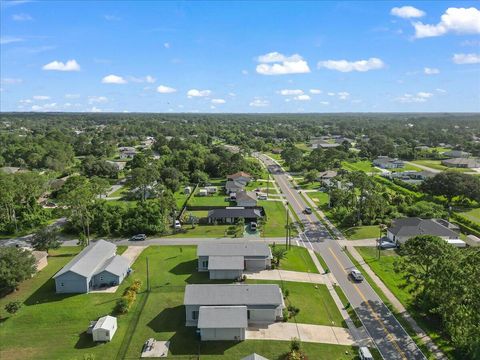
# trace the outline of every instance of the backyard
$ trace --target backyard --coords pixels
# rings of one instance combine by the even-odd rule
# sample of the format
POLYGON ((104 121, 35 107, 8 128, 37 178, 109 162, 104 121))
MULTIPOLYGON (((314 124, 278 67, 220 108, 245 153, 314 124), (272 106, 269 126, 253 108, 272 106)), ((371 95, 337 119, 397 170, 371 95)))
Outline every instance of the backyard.
POLYGON ((342 164, 342 168, 353 171, 363 171, 367 173, 375 172, 374 173, 380 172, 380 170, 374 167, 373 168, 372 162, 368 160, 364 160, 364 161, 351 162, 343 161, 342 164))
POLYGON ((380 234, 379 226, 377 225, 370 225, 366 226, 359 226, 350 228, 343 231, 344 234, 348 240, 354 240, 365 239, 378 238, 380 234))

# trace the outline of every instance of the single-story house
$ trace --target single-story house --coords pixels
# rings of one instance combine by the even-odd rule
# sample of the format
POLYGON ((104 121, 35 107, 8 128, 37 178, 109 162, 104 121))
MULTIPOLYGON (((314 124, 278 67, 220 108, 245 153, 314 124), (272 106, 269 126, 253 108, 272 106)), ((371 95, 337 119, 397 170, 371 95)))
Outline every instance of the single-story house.
POLYGON ((428 171, 407 171, 403 172, 384 173, 381 176, 391 179, 398 179, 411 184, 419 184, 423 182, 423 181, 436 175, 435 173, 428 171))
POLYGON ((133 147, 121 147, 118 149, 120 153, 119 155, 120 159, 123 159, 132 158, 137 154, 137 150, 133 147))
POLYGON ((54 276, 57 293, 87 293, 96 288, 119 285, 128 274, 130 269, 128 260, 120 255, 116 255, 117 246, 104 240, 100 240, 91 244, 85 248, 66 265, 54 276))
POLYGON ((230 180, 235 181, 241 183, 245 185, 252 181, 252 176, 245 172, 241 171, 236 173, 235 173, 227 176, 227 180, 230 180))
POLYGON ((225 186, 225 187, 226 194, 234 193, 244 190, 245 186, 245 184, 234 180, 227 180, 225 186))
POLYGON ((341 144, 337 143, 332 143, 325 141, 314 141, 316 142, 312 142, 311 147, 312 149, 323 148, 321 149, 335 148, 341 146, 341 144))
POLYGON ((255 353, 253 353, 241 359, 242 360, 270 360, 262 356, 255 353))
POLYGON ((441 160, 442 165, 449 167, 464 168, 480 168, 480 160, 479 160, 475 158, 450 158, 452 159, 441 160))
POLYGON ((332 179, 338 175, 338 171, 328 170, 326 171, 322 172, 318 174, 317 180, 321 183, 327 186, 331 185, 331 183, 332 179))
POLYGON ((387 236, 389 240, 398 244, 403 244, 410 238, 421 235, 428 235, 437 236, 443 239, 447 242, 458 247, 464 247, 465 243, 459 238, 459 230, 457 226, 448 222, 448 221, 440 219, 423 219, 416 217, 409 218, 402 218, 394 220, 391 227, 387 229, 387 236))
POLYGON ((227 207, 223 208, 209 210, 207 218, 209 223, 217 222, 231 224, 237 221, 242 218, 247 222, 256 221, 263 216, 260 209, 239 207, 227 207))
POLYGON ((480 238, 474 235, 468 235, 465 240, 466 243, 471 247, 479 247, 480 245, 480 238))
POLYGON ((116 317, 111 316, 107 315, 98 319, 98 320, 95 324, 92 329, 92 337, 94 342, 107 342, 112 340, 115 333, 117 329, 117 321, 116 317))
POLYGON ((259 243, 247 242, 245 243, 229 243, 217 244, 205 243, 199 244, 197 248, 198 264, 198 271, 203 272, 209 271, 210 279, 236 279, 242 276, 245 271, 259 271, 271 268, 272 253, 270 247, 264 243, 259 243))
POLYGON ((338 144, 344 144, 342 143, 346 142, 351 145, 352 143, 353 145, 354 140, 353 140, 349 138, 343 137, 339 137, 335 139, 335 142, 338 144))
POLYGON ((107 160, 106 163, 108 163, 114 166, 115 166, 116 170, 119 171, 123 170, 125 168, 126 164, 126 162, 114 161, 107 160))
POLYGON ((402 168, 404 167, 404 163, 402 160, 396 159, 391 158, 387 156, 380 156, 373 160, 373 165, 379 167, 383 169, 389 169, 402 168))
POLYGON ((452 150, 448 151, 441 154, 443 155, 450 158, 467 158, 471 156, 471 153, 463 151, 457 150, 452 150))
POLYGON ((282 293, 280 287, 275 284, 258 284, 254 285, 246 284, 192 284, 185 287, 184 303, 186 314, 186 326, 197 326, 200 330, 201 340, 245 340, 245 331, 249 323, 260 323, 269 324, 282 319, 282 311, 285 306, 282 293))
POLYGON ((257 204, 256 196, 255 193, 248 191, 239 191, 235 193, 237 194, 236 195, 235 202, 236 200, 236 205, 240 207, 255 207, 257 204))

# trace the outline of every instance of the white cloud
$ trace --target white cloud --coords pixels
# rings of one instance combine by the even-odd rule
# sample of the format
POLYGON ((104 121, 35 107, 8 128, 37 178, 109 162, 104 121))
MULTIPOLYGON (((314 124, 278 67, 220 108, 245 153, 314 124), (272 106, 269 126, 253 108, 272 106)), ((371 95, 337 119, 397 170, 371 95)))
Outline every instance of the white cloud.
POLYGON ((227 102, 223 99, 217 98, 218 99, 213 99, 210 101, 214 104, 224 104, 227 102))
POLYGON ((209 90, 203 90, 191 89, 187 92, 187 96, 190 97, 206 97, 210 95, 211 93, 211 91, 209 90))
POLYGON ((397 101, 403 103, 421 103, 426 102, 429 98, 433 97, 433 93, 423 92, 418 92, 415 94, 411 94, 407 93, 395 99, 397 101))
POLYGON ((296 54, 288 57, 280 53, 276 52, 272 52, 267 54, 259 56, 257 60, 261 63, 256 66, 256 72, 263 75, 280 75, 302 73, 309 73, 310 69, 307 63, 300 55, 296 54))
POLYGON ((421 22, 417 22, 413 24, 415 31, 415 37, 420 38, 440 36, 451 32, 459 34, 476 34, 480 33, 480 11, 473 7, 469 8, 448 8, 445 13, 441 17, 439 24, 424 24, 421 22))
POLYGON ((343 91, 345 92, 338 92, 337 94, 340 100, 346 100, 350 95, 350 93, 343 91))
POLYGON ((295 97, 294 96, 294 100, 301 101, 310 101, 311 99, 312 98, 308 95, 304 94, 305 95, 299 95, 295 97))
POLYGON ((469 54, 454 54, 453 59, 452 59, 455 64, 475 64, 480 63, 480 54, 477 54, 471 53, 469 54))
POLYGON ((242 74, 244 75, 248 75, 248 71, 246 70, 242 70, 242 74))
POLYGON ((103 77, 101 82, 107 84, 124 84, 128 82, 123 78, 123 77, 112 74, 111 74, 104 77, 103 77))
POLYGON ((172 45, 168 42, 166 42, 163 44, 164 48, 169 49, 171 46, 172 45))
POLYGON ((173 93, 177 91, 176 89, 165 85, 161 85, 157 87, 157 92, 164 94, 169 93, 173 93))
POLYGON ((440 88, 436 88, 435 91, 442 94, 448 93, 446 92, 448 91, 440 88))
POLYGON ((460 43, 461 46, 472 46, 476 47, 480 46, 480 40, 465 40, 460 43))
POLYGON ((390 14, 398 17, 405 18, 416 18, 421 17, 425 15, 425 12, 414 7, 410 6, 405 6, 401 7, 396 7, 392 8, 390 14))
POLYGON ((329 105, 329 102, 327 101, 320 101, 320 104, 325 105, 329 105))
POLYGON ((105 15, 104 16, 105 20, 110 21, 120 21, 121 19, 120 17, 115 15, 109 14, 105 15))
POLYGON ((427 75, 432 75, 439 74, 440 72, 440 70, 436 68, 432 68, 426 67, 424 69, 424 73, 427 75))
POLYGON ((21 103, 24 104, 29 104, 33 102, 31 99, 23 99, 18 101, 21 103))
POLYGON ((23 82, 23 80, 19 78, 2 78, 1 81, 2 84, 19 84, 23 82))
POLYGON ((322 92, 322 90, 318 89, 311 89, 308 91, 312 94, 316 94, 315 95, 323 93, 322 92))
POLYGON ((101 109, 94 106, 88 111, 91 112, 102 112, 102 111, 101 109))
POLYGON ((366 72, 366 71, 380 69, 384 67, 384 64, 382 60, 378 58, 370 58, 367 60, 352 61, 342 60, 334 60, 320 61, 317 66, 320 68, 324 67, 331 70, 336 70, 342 72, 349 72, 353 71, 366 72))
POLYGON ((300 95, 304 94, 304 91, 300 89, 282 89, 284 90, 280 90, 278 93, 285 96, 296 95, 300 95))
POLYGON ((80 98, 80 95, 78 94, 65 94, 65 96, 64 97, 68 99, 75 99, 80 98))
POLYGON ((34 19, 31 16, 31 15, 24 13, 19 13, 21 14, 16 14, 12 15, 12 19, 15 21, 29 21, 34 19))
POLYGON ((49 100, 50 98, 50 96, 40 95, 37 95, 33 96, 33 99, 36 100, 49 100))
POLYGON ((328 92, 327 95, 330 96, 334 96, 337 95, 333 92, 328 92))
POLYGON ((21 42, 25 40, 24 39, 19 37, 7 36, 1 36, 0 39, 0 45, 4 45, 17 42, 21 42))
POLYGON ((66 71, 64 72, 71 71, 80 71, 80 65, 75 61, 77 60, 71 59, 73 60, 69 60, 65 63, 56 60, 51 62, 47 64, 42 67, 43 70, 56 71, 66 71))
POLYGON ((34 105, 30 108, 34 111, 49 111, 54 110, 58 108, 57 103, 48 103, 50 104, 38 105, 34 105))
POLYGON ((89 96, 88 99, 88 103, 91 104, 100 103, 104 103, 108 102, 108 98, 104 96, 89 96))
POLYGON ((267 100, 257 99, 255 99, 249 103, 249 106, 254 107, 265 107, 270 105, 269 101, 267 100))
POLYGON ((231 92, 230 92, 227 94, 231 97, 235 97, 237 95, 235 93, 231 92))
POLYGON ((132 82, 137 83, 145 83, 143 82, 150 83, 155 83, 156 79, 150 75, 148 75, 144 77, 135 77, 131 76, 127 78, 132 82))

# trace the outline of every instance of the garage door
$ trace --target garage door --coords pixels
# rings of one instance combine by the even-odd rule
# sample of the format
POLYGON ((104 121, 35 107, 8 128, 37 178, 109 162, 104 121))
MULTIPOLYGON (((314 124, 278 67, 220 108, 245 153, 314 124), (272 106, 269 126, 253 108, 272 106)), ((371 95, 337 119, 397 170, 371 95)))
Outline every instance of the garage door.
POLYGON ((246 259, 245 262, 246 270, 249 271, 257 271, 264 270, 265 268, 265 259, 246 259))

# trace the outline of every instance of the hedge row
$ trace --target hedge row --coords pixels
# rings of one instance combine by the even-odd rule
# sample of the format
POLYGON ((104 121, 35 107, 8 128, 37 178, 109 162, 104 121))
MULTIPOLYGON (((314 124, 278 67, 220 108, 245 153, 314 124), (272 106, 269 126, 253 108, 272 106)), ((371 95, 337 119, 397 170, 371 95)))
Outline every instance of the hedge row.
POLYGON ((467 232, 474 234, 476 236, 480 236, 480 225, 457 213, 452 213, 451 216, 461 228, 463 232, 464 228, 467 232))
POLYGON ((136 299, 136 295, 139 293, 142 283, 140 280, 136 279, 124 292, 123 296, 117 300, 115 311, 121 314, 129 313, 128 312, 136 299))

